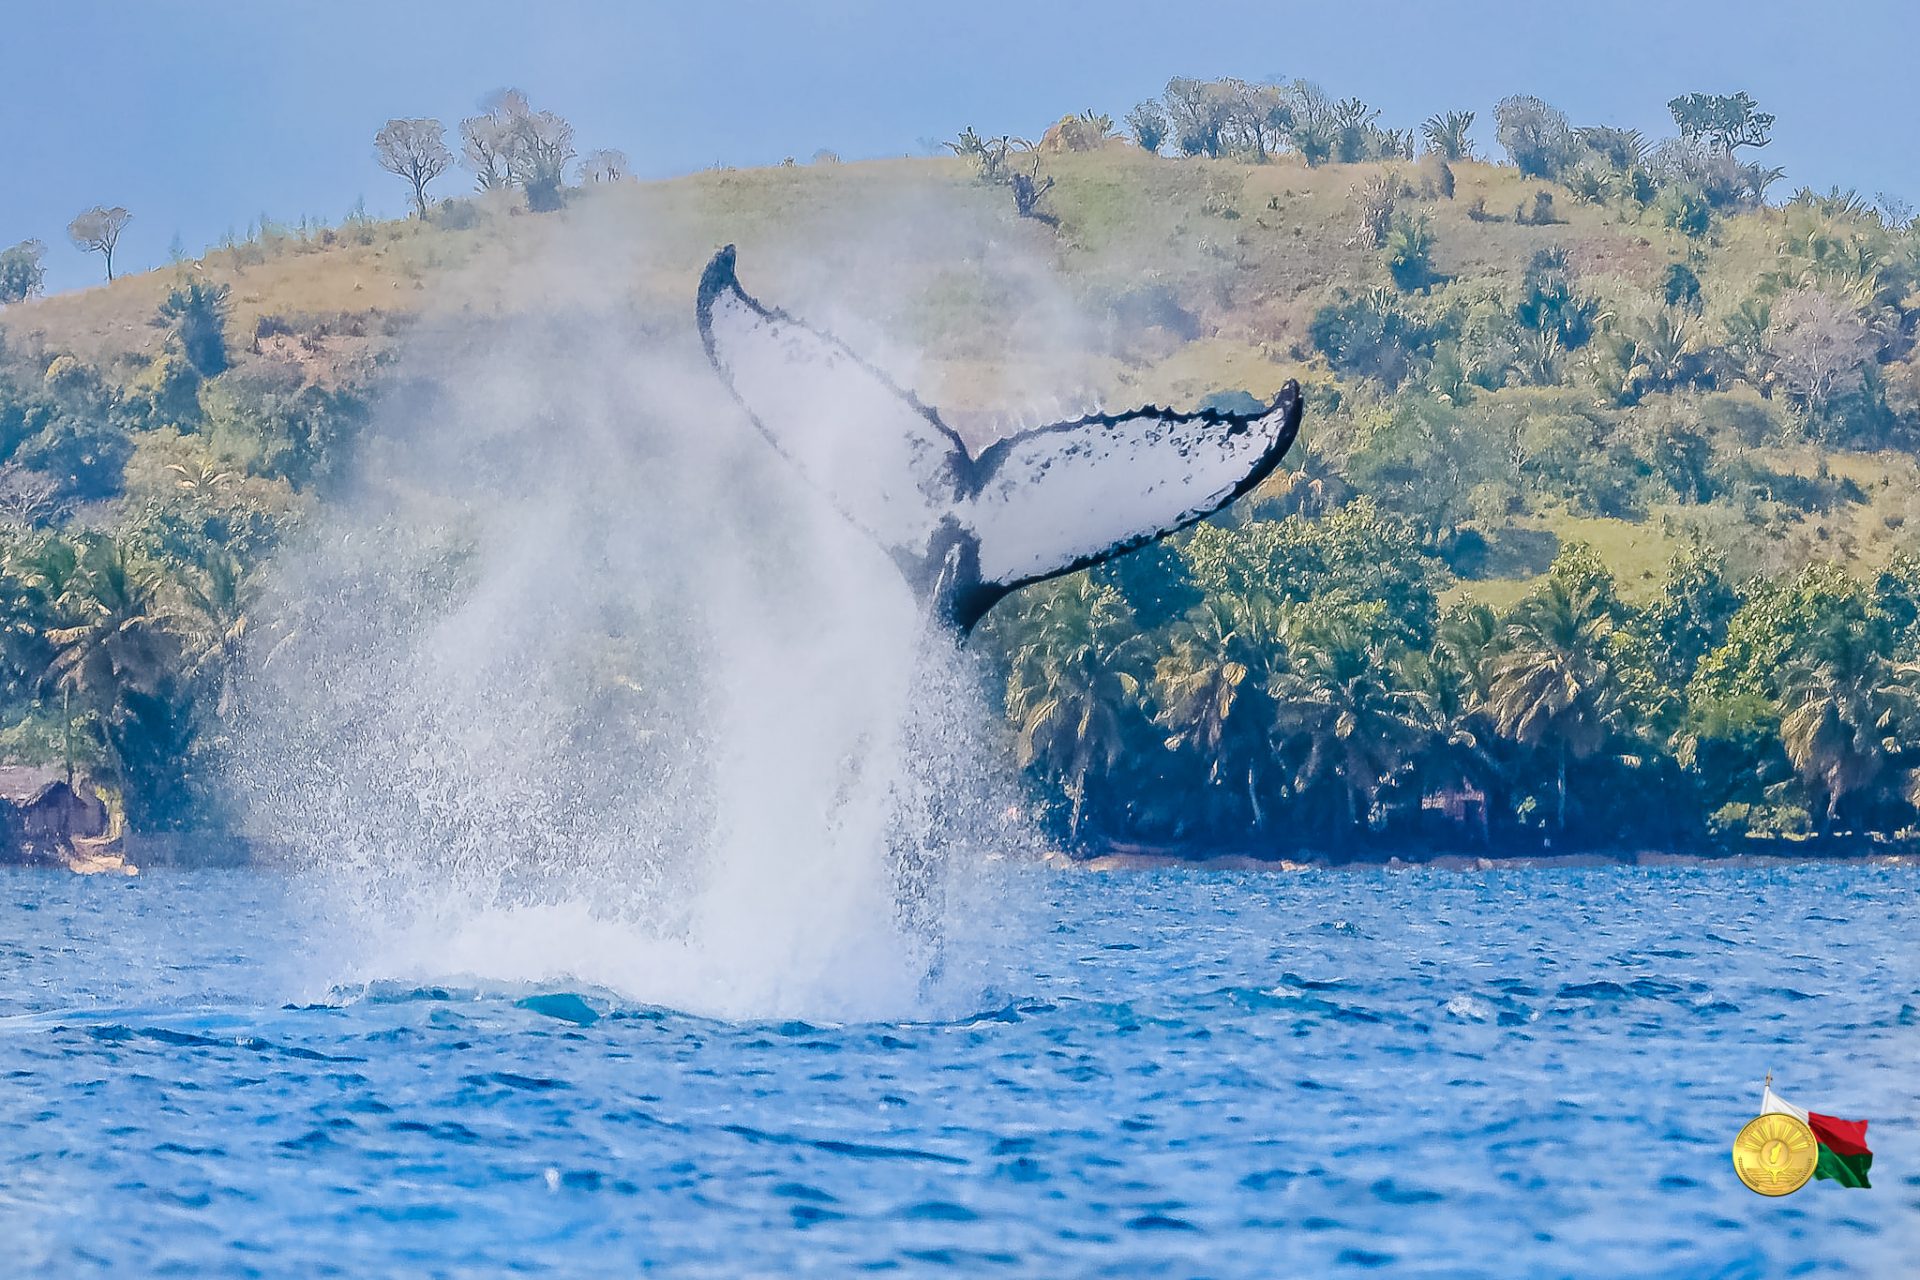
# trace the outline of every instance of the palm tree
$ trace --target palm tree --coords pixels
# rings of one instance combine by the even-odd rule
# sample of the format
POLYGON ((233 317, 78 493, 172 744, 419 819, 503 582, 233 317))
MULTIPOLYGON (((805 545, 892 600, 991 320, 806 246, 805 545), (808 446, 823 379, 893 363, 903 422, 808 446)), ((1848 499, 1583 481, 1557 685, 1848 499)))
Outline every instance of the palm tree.
POLYGON ((216 547, 195 567, 182 567, 177 583, 180 602, 167 615, 182 626, 186 662, 185 671, 190 679, 210 678, 217 683, 216 714, 224 721, 233 711, 233 691, 259 590, 256 580, 230 552, 216 547))
POLYGON ((1772 326, 1771 304, 1765 297, 1751 296, 1741 301, 1723 320, 1722 358, 1728 374, 1742 378, 1757 387, 1765 387, 1771 379, 1765 369, 1772 326))
POLYGON ((1500 641, 1498 620, 1490 606, 1470 601, 1452 610, 1439 624, 1430 652, 1410 651, 1401 657, 1396 674, 1408 700, 1411 717, 1424 737, 1415 761, 1424 783, 1472 784, 1492 796, 1500 769, 1490 750, 1494 734, 1485 712, 1491 667, 1500 641))
POLYGON ((1336 615, 1307 622, 1289 636, 1288 667, 1274 677, 1270 690, 1276 704, 1276 730, 1284 753, 1293 760, 1295 786, 1302 794, 1325 788, 1339 796, 1338 839, 1344 842, 1357 834, 1380 791, 1403 772, 1419 737, 1406 696, 1392 685, 1393 655, 1348 618, 1336 615))
POLYGON ((1156 723, 1168 731, 1165 744, 1169 750, 1193 752, 1204 764, 1214 810, 1210 815, 1216 828, 1221 824, 1220 804, 1243 787, 1251 822, 1256 831, 1265 827, 1266 816, 1261 800, 1272 755, 1268 732, 1274 720, 1268 689, 1273 664, 1282 651, 1283 617, 1277 606, 1263 599, 1227 593, 1210 596, 1174 628, 1170 651, 1156 662, 1152 686, 1156 723))
POLYGON ((171 664, 163 611, 159 599, 160 573, 156 567, 130 556, 121 544, 110 538, 97 538, 86 546, 56 605, 65 625, 50 628, 45 634, 56 650, 49 670, 57 686, 69 691, 110 725, 115 719, 126 690, 149 691, 158 685, 171 664))
POLYGON ((1015 756, 1022 767, 1035 766, 1058 781, 1070 801, 1069 834, 1079 836, 1091 776, 1118 763, 1126 744, 1126 718, 1140 694, 1140 680, 1126 667, 1135 634, 1131 614, 1119 592, 1082 572, 1029 591, 1009 629, 1018 638, 1011 660, 1005 705, 1016 727, 1015 756))
POLYGON ((1515 340, 1515 354, 1514 367, 1528 384, 1543 386, 1557 385, 1560 379, 1559 364, 1565 350, 1559 331, 1553 328, 1531 329, 1523 328, 1515 340))
POLYGON ((78 555, 72 543, 59 537, 41 537, 8 543, 0 558, 0 663, 4 663, 6 678, 14 694, 32 697, 38 690, 53 652, 45 632, 56 623, 56 607, 78 570, 78 555))
POLYGON ((48 673, 65 698, 70 695, 98 725, 101 741, 123 786, 129 819, 141 826, 161 827, 191 810, 191 762, 194 733, 192 708, 178 679, 181 658, 176 637, 169 631, 162 599, 163 576, 159 568, 109 537, 94 537, 81 552, 78 570, 57 604, 64 624, 46 632, 56 651, 48 673))
POLYGON ((1613 664, 1611 640, 1615 624, 1613 602, 1600 583, 1555 573, 1544 586, 1518 606, 1506 632, 1507 649, 1492 662, 1485 706, 1499 734, 1530 748, 1552 750, 1556 759, 1556 830, 1565 831, 1568 762, 1592 757, 1607 741, 1618 722, 1622 708, 1620 684, 1613 664))
POLYGON ((1917 727, 1914 667, 1894 667, 1865 634, 1848 632, 1826 654, 1794 660, 1783 673, 1781 738, 1790 762, 1817 798, 1824 800, 1820 822, 1823 836, 1833 829, 1847 800, 1867 794, 1894 777, 1917 727))
POLYGON ((1432 116, 1422 124, 1421 130, 1430 150, 1449 162, 1473 159, 1473 142, 1468 134, 1476 116, 1472 111, 1450 111, 1432 116))
POLYGON ((1650 390, 1670 390, 1697 381, 1704 372, 1698 321, 1691 313, 1677 306, 1664 306, 1647 316, 1639 316, 1606 330, 1589 365, 1598 381, 1620 404, 1634 404, 1650 390))

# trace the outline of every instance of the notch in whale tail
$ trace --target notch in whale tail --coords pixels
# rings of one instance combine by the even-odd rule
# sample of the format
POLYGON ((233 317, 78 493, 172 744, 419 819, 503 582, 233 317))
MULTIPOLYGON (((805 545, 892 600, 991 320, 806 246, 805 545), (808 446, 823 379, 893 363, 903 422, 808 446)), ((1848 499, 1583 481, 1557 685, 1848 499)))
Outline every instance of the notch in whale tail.
POLYGON ((975 455, 937 413, 830 335, 748 295, 738 282, 736 249, 730 244, 716 253, 701 275, 695 315, 706 354, 762 435, 846 516, 884 548, 930 607, 965 635, 1003 595, 1024 586, 1105 561, 1206 518, 1255 487, 1276 468, 1298 435, 1303 409, 1299 384, 1289 380, 1270 404, 1251 413, 1177 412, 1149 405, 1126 413, 1085 415, 1000 439, 975 455))

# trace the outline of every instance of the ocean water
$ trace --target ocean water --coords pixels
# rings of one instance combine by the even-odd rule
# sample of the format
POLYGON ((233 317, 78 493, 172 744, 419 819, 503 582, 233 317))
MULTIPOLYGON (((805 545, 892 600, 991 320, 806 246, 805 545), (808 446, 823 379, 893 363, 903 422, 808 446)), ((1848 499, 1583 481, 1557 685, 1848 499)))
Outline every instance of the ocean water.
POLYGON ((1016 872, 1008 889, 1036 908, 1010 919, 1012 954, 971 1010, 875 1023, 731 1022, 655 1007, 586 982, 519 983, 459 974, 339 985, 303 949, 311 907, 277 875, 158 872, 124 883, 24 872, 0 874, 0 1275, 842 1275, 858 1271, 1018 1275, 1786 1276, 1914 1274, 1920 1244, 1920 872, 1909 866, 1810 866, 1239 874, 1016 872), (1727 1151, 1769 1068, 1788 1100, 1872 1124, 1873 1190, 1816 1183, 1781 1201, 1754 1196, 1733 1179, 1727 1151))

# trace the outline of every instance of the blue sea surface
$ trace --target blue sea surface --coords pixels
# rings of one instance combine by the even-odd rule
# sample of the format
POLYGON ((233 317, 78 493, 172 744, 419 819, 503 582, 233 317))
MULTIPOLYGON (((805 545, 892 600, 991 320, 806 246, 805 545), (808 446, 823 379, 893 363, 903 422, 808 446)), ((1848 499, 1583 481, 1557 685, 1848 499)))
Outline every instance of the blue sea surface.
POLYGON ((0 1275, 370 1276, 911 1274, 1273 1276, 1360 1272, 1431 1276, 1898 1276, 1920 1267, 1920 869, 1887 865, 1765 867, 1348 871, 1295 874, 1021 872, 1014 888, 1045 903, 1006 986, 962 1019, 851 1025, 719 1021, 629 1002, 592 987, 380 984, 295 999, 285 960, 307 924, 282 879, 262 873, 154 873, 126 882, 19 871, 0 874, 0 1275), (1789 1101, 1871 1124, 1872 1190, 1817 1183, 1778 1201, 1751 1194, 1733 1178, 1728 1149, 1770 1070, 1789 1101))

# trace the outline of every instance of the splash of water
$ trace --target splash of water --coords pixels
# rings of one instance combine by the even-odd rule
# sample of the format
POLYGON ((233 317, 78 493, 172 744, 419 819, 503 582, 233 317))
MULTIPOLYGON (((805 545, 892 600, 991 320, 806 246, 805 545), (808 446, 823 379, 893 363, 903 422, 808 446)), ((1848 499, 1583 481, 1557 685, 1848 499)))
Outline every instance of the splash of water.
POLYGON ((1004 819, 1008 793, 984 745, 978 673, 951 642, 930 634, 889 562, 793 479, 736 418, 685 340, 635 333, 604 316, 448 327, 413 342, 408 389, 391 397, 353 484, 281 566, 276 614, 289 620, 248 685, 234 773, 253 828, 305 868, 322 914, 321 969, 327 982, 454 978, 603 987, 628 998, 724 1016, 897 1017, 976 1001, 993 962, 971 923, 1007 918, 984 864, 1020 838, 1004 819))

